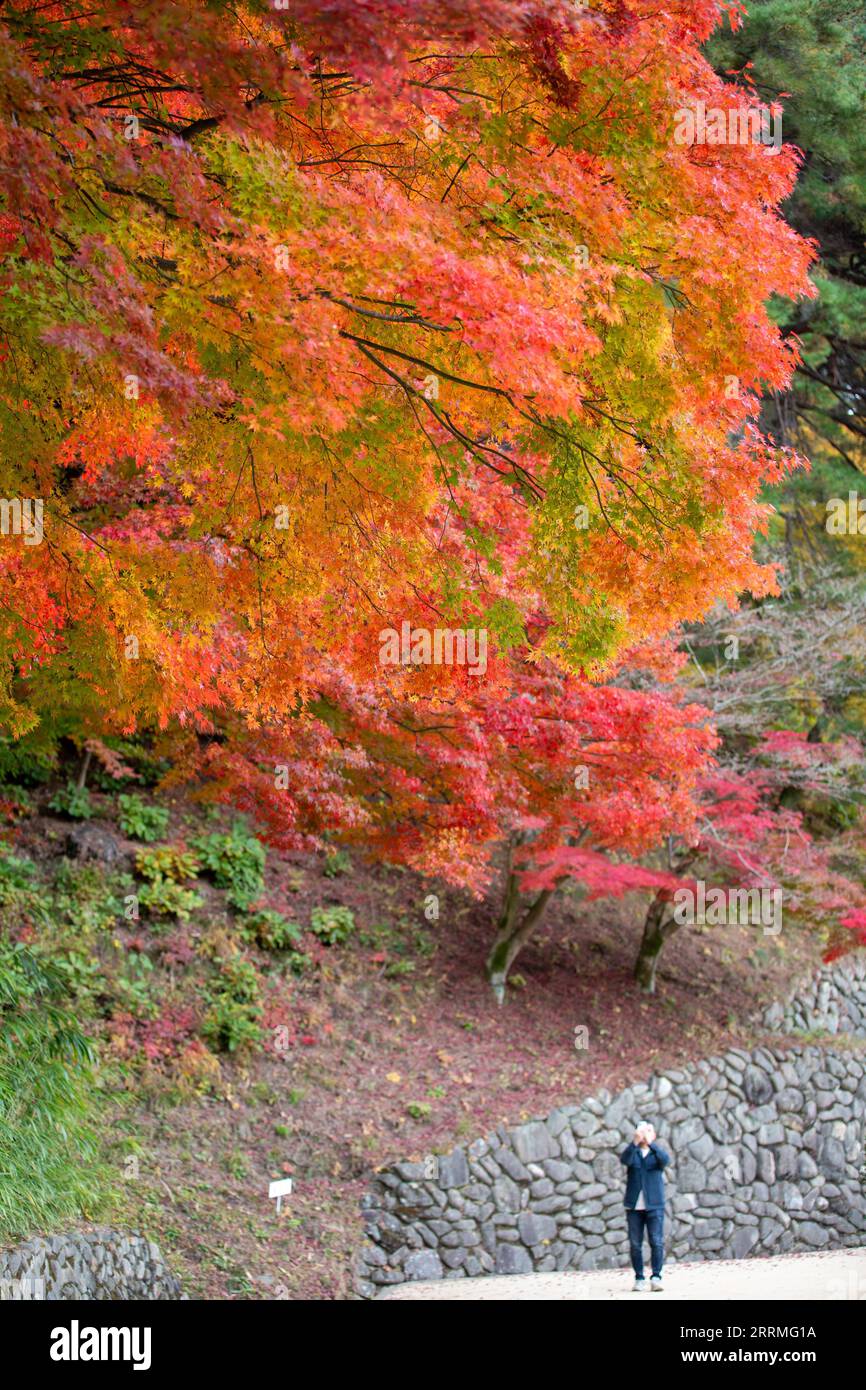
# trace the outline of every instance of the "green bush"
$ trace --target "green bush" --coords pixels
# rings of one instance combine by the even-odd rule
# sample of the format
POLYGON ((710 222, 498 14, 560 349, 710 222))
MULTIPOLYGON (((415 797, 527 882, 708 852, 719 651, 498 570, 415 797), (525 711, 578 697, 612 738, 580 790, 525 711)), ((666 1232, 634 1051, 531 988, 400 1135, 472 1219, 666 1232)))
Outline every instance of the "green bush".
POLYGON ((275 910, 263 909, 247 917, 241 930, 242 937, 268 951, 295 950, 302 940, 303 930, 298 923, 291 921, 275 910))
POLYGON ((255 836, 250 833, 242 821, 236 821, 228 834, 214 833, 200 837, 193 842, 203 870, 209 873, 217 887, 227 890, 228 901, 236 908, 244 911, 261 895, 264 885, 263 875, 266 859, 265 848, 255 836))
POLYGON ((405 977, 415 972, 416 966, 415 961, 408 959, 401 959, 403 960, 394 961, 386 966, 384 972, 384 977, 389 979, 405 977))
POLYGON ((0 944, 0 1236, 16 1239, 41 1229, 56 1229, 83 1216, 91 1218, 105 1189, 105 1171, 99 1163, 97 1141, 91 1121, 89 1096, 93 1093, 92 1049, 71 1012, 66 985, 58 971, 23 945, 2 940, 0 944))
POLYGON ((43 912, 50 917, 53 929, 52 939, 56 940, 58 933, 65 939, 87 939, 98 933, 112 931, 123 912, 123 896, 132 889, 132 879, 124 873, 107 873, 104 866, 81 863, 77 860, 64 859, 60 863, 54 876, 53 889, 40 888, 40 896, 44 904, 43 912))
POLYGON ((346 941, 355 928, 354 916, 351 910, 342 905, 314 909, 311 915, 311 931, 323 942, 328 945, 338 945, 346 941))
MULTIPOLYGON (((66 951, 52 955, 52 966, 62 980, 70 996, 75 1001, 76 1006, 88 1003, 104 993, 106 985, 105 976, 101 962, 92 953, 71 949, 66 951)), ((80 1018, 81 1012, 79 1008, 78 1013, 80 1018)))
POLYGON ((113 983, 113 989, 117 1000, 125 1011, 137 1018, 154 1019, 159 1016, 159 1004, 151 992, 153 964, 145 954, 130 950, 124 962, 124 973, 117 976, 113 983))
POLYGON ((89 792, 86 787, 80 788, 70 782, 63 788, 58 790, 49 802, 49 809, 73 819, 89 819, 94 814, 89 792))
POLYGON ((323 867, 323 873, 325 877, 334 878, 350 872, 353 865, 348 854, 341 849, 330 853, 326 856, 323 867))
POLYGON ((193 890, 186 888, 171 880, 158 875, 140 888, 138 895, 140 905, 149 913, 156 917, 165 917, 174 916, 180 921, 187 922, 194 911, 203 905, 203 898, 193 890))
POLYGON ((231 1052, 260 1046, 265 1036, 258 1023, 261 1013, 261 984, 259 975, 252 961, 239 954, 218 960, 219 972, 209 991, 210 1006, 203 1021, 202 1032, 206 1040, 219 1050, 231 1052))
POLYGON ((12 784, 16 786, 34 787, 42 785, 49 781, 54 771, 55 759, 53 753, 43 748, 35 749, 25 740, 14 742, 5 738, 0 738, 0 782, 12 784))
POLYGON ((264 1034, 257 1021, 261 1013, 260 1007, 236 1000, 225 994, 215 998, 202 1023, 202 1034, 211 1046, 221 1051, 234 1052, 248 1048, 252 1049, 261 1046, 264 1034))
POLYGON ((239 1002, 250 1003, 258 1002, 260 995, 260 981, 258 973, 252 961, 241 955, 235 955, 220 961, 219 992, 227 994, 239 1002))
POLYGON ((136 794, 121 794, 118 799, 119 805, 119 825, 124 835, 150 843, 158 840, 164 836, 168 826, 169 816, 168 810, 148 803, 136 794))
POLYGON ((140 850, 136 856, 136 869, 141 876, 150 880, 165 878, 177 883, 197 876, 199 869, 199 862, 195 854, 182 848, 167 845, 151 850, 140 850))
POLYGON ((36 926, 42 933, 52 926, 51 908, 51 900, 38 880, 33 879, 29 886, 22 886, 0 877, 0 934, 19 928, 23 925, 36 926))
POLYGON ((30 860, 16 855, 4 844, 0 841, 0 904, 6 900, 6 896, 15 890, 32 888, 35 874, 35 864, 30 860))
POLYGON ((12 815, 17 817, 34 814, 35 804, 31 793, 25 789, 17 785, 4 782, 0 782, 0 800, 10 803, 10 811, 12 815))

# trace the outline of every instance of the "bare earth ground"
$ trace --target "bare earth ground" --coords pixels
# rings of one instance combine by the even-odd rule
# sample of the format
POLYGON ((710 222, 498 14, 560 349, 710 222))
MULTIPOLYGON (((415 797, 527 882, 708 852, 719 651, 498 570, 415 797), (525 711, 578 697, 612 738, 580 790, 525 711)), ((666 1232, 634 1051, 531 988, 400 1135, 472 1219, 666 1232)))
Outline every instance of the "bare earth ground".
POLYGON ((821 1300, 866 1300, 866 1249, 796 1254, 742 1261, 714 1261, 673 1264, 664 1269, 664 1291, 658 1295, 633 1293, 631 1271, 617 1270, 484 1277, 398 1285, 379 1294, 375 1301, 394 1300, 546 1301, 650 1299, 658 1297, 676 1301, 703 1300, 765 1300, 778 1301, 821 1300))

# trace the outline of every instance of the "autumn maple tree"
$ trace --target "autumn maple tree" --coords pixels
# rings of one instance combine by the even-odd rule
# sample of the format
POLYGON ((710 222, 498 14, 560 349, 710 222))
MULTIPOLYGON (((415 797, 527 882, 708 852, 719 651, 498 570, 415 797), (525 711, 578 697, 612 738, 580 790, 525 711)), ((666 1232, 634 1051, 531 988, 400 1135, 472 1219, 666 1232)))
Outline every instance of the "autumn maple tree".
MULTIPOLYGON (((768 520, 758 492, 797 461, 762 438, 756 426, 759 392, 784 389, 796 362, 796 341, 782 336, 763 307, 770 296, 807 297, 812 249, 779 215, 797 174, 797 151, 758 144, 686 145, 673 139, 675 110, 699 101, 725 109, 754 107, 754 93, 714 74, 700 47, 719 20, 737 25, 741 6, 708 0, 601 0, 590 8, 554 0, 292 0, 291 5, 101 1, 92 9, 14 0, 0 8, 0 492, 43 504, 42 537, 5 534, 0 542, 2 727, 15 738, 42 727, 92 741, 138 730, 165 730, 179 775, 210 777, 234 803, 254 810, 275 843, 319 844, 325 831, 478 890, 490 872, 491 846, 513 838, 520 873, 561 879, 568 862, 611 872, 608 850, 641 853, 691 814, 691 791, 712 737, 681 701, 617 682, 624 656, 719 602, 772 591, 775 572, 752 559, 753 538, 768 520), (484 629, 491 643, 487 669, 381 664, 380 633, 403 624, 484 629), (575 789, 575 766, 590 766, 589 785, 575 789)), ((500 983, 536 905, 518 900, 539 878, 511 883, 490 970, 500 983)))
POLYGON ((802 919, 825 934, 829 959, 855 947, 862 940, 865 902, 862 884, 862 816, 854 806, 849 832, 823 841, 815 836, 801 810, 790 807, 791 793, 827 798, 845 789, 846 772, 862 763, 862 748, 850 738, 835 744, 821 744, 789 729, 766 732, 744 758, 722 749, 696 786, 691 824, 667 837, 659 863, 659 884, 647 911, 634 975, 642 990, 655 992, 660 956, 668 940, 686 924, 719 925, 731 920, 778 937, 785 919, 802 919), (705 923, 701 921, 708 892, 714 897, 705 923), (683 908, 682 890, 689 894, 687 912, 683 908))
POLYGON ((750 559, 760 480, 784 467, 752 429, 757 389, 786 382, 794 356, 762 309, 769 293, 805 294, 810 251, 775 211, 795 179, 796 153, 752 144, 693 148, 672 141, 672 110, 698 98, 723 105, 752 99, 719 82, 698 49, 721 13, 717 3, 674 3, 665 10, 617 0, 588 9, 560 3, 346 4, 135 6, 117 0, 82 14, 74 5, 9 4, 2 8, 2 433, 5 494, 45 499, 44 545, 3 544, 6 720, 21 732, 57 697, 107 727, 176 719, 205 725, 226 707, 264 721, 315 698, 320 661, 336 650, 363 679, 377 679, 369 630, 392 620, 475 616, 506 646, 525 622, 524 581, 538 591, 551 618, 544 651, 578 670, 611 658, 621 645, 703 612, 709 600, 772 582, 750 559), (521 581, 492 602, 492 578, 518 552, 521 581))
POLYGON ((507 860, 497 931, 487 958, 487 976, 501 1003, 510 967, 540 922, 552 894, 568 880, 579 880, 593 897, 669 885, 672 876, 627 860, 657 849, 668 834, 685 833, 695 820, 697 791, 717 741, 702 707, 683 700, 676 688, 641 689, 629 684, 593 683, 561 672, 549 659, 530 660, 531 651, 515 650, 482 682, 465 673, 460 693, 418 689, 422 670, 396 668, 387 697, 334 668, 312 711, 315 718, 301 738, 273 725, 209 745, 196 761, 215 793, 251 815, 272 842, 289 849, 310 848, 326 830, 373 857, 405 866, 482 896, 507 860))

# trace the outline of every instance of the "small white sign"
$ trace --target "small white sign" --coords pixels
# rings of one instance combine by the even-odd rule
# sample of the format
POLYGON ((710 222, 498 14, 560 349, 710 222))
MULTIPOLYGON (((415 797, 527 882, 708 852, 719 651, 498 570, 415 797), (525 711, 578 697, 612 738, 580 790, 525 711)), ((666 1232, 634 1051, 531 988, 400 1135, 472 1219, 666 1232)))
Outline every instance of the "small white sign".
POLYGON ((281 1204, 283 1196, 291 1195, 293 1185, 291 1178, 271 1182, 269 1186, 269 1196, 271 1199, 276 1198, 276 1211, 278 1215, 281 1211, 281 1204))

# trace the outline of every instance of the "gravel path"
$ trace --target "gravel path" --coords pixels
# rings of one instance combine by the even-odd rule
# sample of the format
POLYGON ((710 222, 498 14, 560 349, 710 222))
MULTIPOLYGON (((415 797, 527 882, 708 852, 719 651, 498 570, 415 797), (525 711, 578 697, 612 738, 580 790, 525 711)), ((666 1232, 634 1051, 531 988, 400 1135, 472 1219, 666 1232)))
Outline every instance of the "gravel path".
POLYGON ((632 1271, 623 1269, 589 1272, 567 1272, 406 1283, 383 1291, 375 1300, 550 1300, 664 1298, 671 1300, 857 1300, 866 1302, 866 1249, 848 1249, 830 1252, 794 1254, 741 1261, 710 1261, 673 1263, 666 1268, 664 1293, 639 1295, 631 1292, 632 1271))

